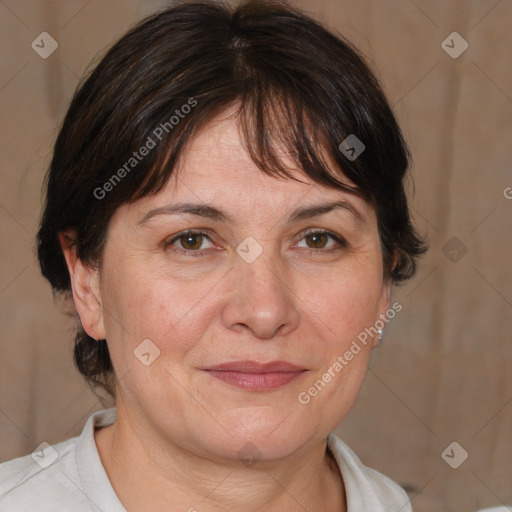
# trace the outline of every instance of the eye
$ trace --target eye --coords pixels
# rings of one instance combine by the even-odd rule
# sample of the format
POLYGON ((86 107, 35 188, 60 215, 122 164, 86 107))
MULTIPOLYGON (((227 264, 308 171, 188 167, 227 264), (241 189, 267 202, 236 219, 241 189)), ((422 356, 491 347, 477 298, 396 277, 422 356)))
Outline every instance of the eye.
MULTIPOLYGON (((213 248, 214 245, 207 234, 203 232, 187 231, 177 235, 163 243, 165 247, 188 256, 202 256, 205 250, 213 248)), ((316 253, 325 252, 330 252, 347 246, 347 242, 340 236, 325 230, 312 230, 305 233, 299 241, 297 246, 316 253), (304 247, 303 243, 307 244, 304 247)))
POLYGON ((165 247, 174 246, 179 250, 189 252, 195 252, 200 253, 200 250, 208 249, 214 246, 206 234, 201 232, 197 232, 187 231, 176 236, 172 239, 165 242, 165 247), (206 241, 208 241, 210 245, 205 246, 202 244, 206 241))
POLYGON ((304 234, 300 240, 298 246, 300 246, 301 242, 305 241, 306 245, 306 249, 330 251, 331 250, 335 250, 340 247, 346 247, 347 245, 346 241, 340 236, 325 230, 317 230, 315 231, 310 231, 304 234))

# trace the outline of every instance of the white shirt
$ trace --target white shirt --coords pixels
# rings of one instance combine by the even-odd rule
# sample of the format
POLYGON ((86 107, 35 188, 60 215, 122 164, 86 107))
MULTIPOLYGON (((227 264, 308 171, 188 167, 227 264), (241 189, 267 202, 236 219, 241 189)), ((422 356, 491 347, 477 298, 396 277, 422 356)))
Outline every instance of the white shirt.
MULTIPOLYGON (((53 512, 57 511, 72 512, 127 512, 115 493, 102 464, 94 438, 94 429, 112 424, 116 421, 116 408, 111 408, 94 413, 89 418, 81 435, 53 446, 45 445, 38 452, 0 464, 0 512, 53 512)), ((380 473, 364 466, 351 449, 334 434, 329 434, 327 442, 338 464, 344 482, 349 512, 412 512, 411 506, 406 494, 397 484, 380 473)))
POLYGON ((488 508, 479 510, 479 512, 510 512, 512 509, 512 508, 504 506, 500 506, 498 507, 488 508))

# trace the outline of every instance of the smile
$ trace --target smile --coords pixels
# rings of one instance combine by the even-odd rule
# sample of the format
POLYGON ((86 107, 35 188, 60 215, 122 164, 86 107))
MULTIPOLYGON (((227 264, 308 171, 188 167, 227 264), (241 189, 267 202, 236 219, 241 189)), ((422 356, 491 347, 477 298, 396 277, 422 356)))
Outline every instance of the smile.
POLYGON ((276 361, 269 363, 259 363, 252 361, 233 361, 205 369, 208 374, 213 377, 224 382, 243 389, 255 391, 272 390, 287 385, 307 371, 306 369, 284 361, 276 361))
POLYGON ((259 373, 250 373, 227 371, 207 371, 211 376, 230 384, 242 388, 257 391, 273 389, 281 387, 289 383, 300 375, 305 371, 295 372, 281 372, 259 373))

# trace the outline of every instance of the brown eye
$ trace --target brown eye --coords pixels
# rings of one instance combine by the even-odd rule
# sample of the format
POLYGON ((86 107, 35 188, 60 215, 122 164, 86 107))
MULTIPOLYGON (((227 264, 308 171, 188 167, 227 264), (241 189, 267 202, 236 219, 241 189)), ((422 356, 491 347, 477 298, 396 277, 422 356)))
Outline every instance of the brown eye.
POLYGON ((327 244, 329 236, 325 233, 313 233, 311 234, 310 234, 305 237, 307 241, 309 247, 317 249, 321 249, 325 247, 327 244))
POLYGON ((190 234, 181 235, 178 239, 180 242, 182 248, 188 250, 196 250, 200 249, 203 241, 203 235, 199 234, 189 233, 190 234))
POLYGON ((303 248, 321 252, 326 252, 347 247, 347 243, 344 238, 331 232, 323 231, 311 231, 304 234, 300 240, 298 245, 303 248))
POLYGON ((213 245, 209 238, 205 233, 199 232, 184 232, 165 243, 165 247, 174 249, 183 253, 193 253, 202 254, 200 250, 209 249, 213 247, 213 245))

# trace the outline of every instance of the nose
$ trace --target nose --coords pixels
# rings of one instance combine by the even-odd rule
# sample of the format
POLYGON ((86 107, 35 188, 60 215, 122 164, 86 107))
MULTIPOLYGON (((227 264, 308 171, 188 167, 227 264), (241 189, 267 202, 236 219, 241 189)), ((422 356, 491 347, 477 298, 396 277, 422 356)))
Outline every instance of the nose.
POLYGON ((228 328, 241 333, 246 331, 254 337, 261 339, 271 339, 278 335, 283 336, 295 330, 299 321, 299 313, 297 309, 298 299, 287 282, 286 272, 279 268, 278 262, 262 255, 250 264, 240 258, 236 263, 236 268, 232 271, 230 284, 232 291, 228 296, 222 316, 223 323, 228 328))

